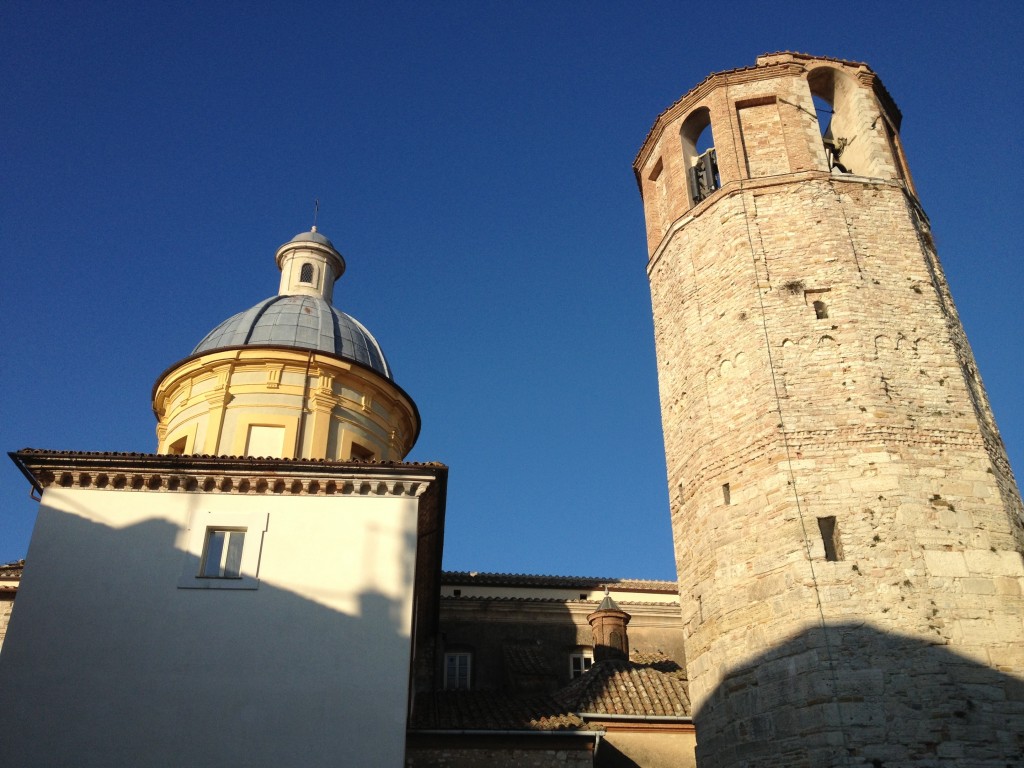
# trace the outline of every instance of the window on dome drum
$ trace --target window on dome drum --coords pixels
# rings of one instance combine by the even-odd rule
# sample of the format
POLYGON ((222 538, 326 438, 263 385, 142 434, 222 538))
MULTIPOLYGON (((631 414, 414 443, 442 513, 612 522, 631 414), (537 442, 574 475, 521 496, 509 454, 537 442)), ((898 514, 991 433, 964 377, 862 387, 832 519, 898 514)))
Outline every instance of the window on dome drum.
POLYGON ((241 565, 246 529, 242 528, 208 528, 201 563, 199 578, 237 579, 241 577, 241 565))
POLYGON ((285 427, 270 425, 250 425, 248 431, 245 450, 247 456, 271 458, 282 458, 284 453, 285 427))
POLYGON ((351 460, 369 462, 375 460, 375 453, 370 449, 357 443, 353 442, 351 446, 350 453, 351 460))
POLYGON ((571 679, 575 679, 591 668, 594 659, 593 654, 593 650, 589 648, 584 648, 570 653, 570 675, 571 679))
POLYGON ((450 652, 444 654, 444 676, 443 687, 447 690, 466 690, 470 689, 471 656, 470 652, 450 652))
POLYGON ((310 263, 304 263, 301 268, 299 282, 306 284, 312 284, 314 279, 314 266, 310 263))
POLYGON ((170 444, 167 449, 167 454, 172 455, 184 455, 187 443, 187 437, 182 437, 170 444))

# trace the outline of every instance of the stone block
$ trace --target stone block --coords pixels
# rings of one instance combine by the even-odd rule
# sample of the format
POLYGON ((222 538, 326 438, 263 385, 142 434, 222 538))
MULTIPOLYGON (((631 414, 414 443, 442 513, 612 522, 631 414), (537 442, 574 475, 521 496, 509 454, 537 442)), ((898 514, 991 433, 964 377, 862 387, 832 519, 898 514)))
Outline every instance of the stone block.
POLYGON ((967 594, 985 595, 996 594, 997 590, 994 580, 989 578, 973 577, 960 579, 961 589, 967 594))
POLYGON ((975 550, 967 550, 964 554, 965 560, 969 570, 973 573, 995 576, 1024 577, 1024 564, 1019 553, 1012 551, 975 550))
POLYGON ((963 553, 931 550, 924 551, 924 557, 927 570, 930 575, 940 577, 965 577, 970 575, 963 553))

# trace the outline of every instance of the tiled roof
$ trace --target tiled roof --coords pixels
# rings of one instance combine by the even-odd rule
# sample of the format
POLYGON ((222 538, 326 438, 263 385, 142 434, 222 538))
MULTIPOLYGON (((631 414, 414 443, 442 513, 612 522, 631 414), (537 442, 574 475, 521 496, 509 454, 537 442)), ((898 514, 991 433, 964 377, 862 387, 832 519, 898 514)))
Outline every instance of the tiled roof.
MULTIPOLYGON (((573 604, 588 605, 592 606, 598 602, 597 600, 566 599, 557 597, 508 596, 488 596, 466 595, 460 596, 442 595, 440 600, 455 602, 490 602, 499 603, 503 602, 521 604, 538 603, 542 604, 547 603, 562 605, 573 604)), ((680 602, 674 600, 666 601, 657 601, 647 600, 639 601, 619 600, 618 605, 623 606, 642 606, 649 607, 653 606, 678 607, 680 602)))
POLYGON ((16 593, 21 579, 25 561, 21 560, 4 564, 0 564, 0 583, 0 592, 5 593, 16 593))
POLYGON ((651 591, 656 592, 667 591, 675 593, 678 587, 675 581, 623 579, 608 577, 587 577, 477 572, 451 571, 443 571, 441 581, 445 585, 478 585, 517 587, 582 588, 590 589, 607 587, 620 591, 651 591))
POLYGON ((503 645, 503 654, 505 667, 510 673, 518 675, 536 675, 547 676, 551 674, 547 664, 540 650, 540 646, 535 643, 514 643, 510 642, 503 645))
POLYGON ((663 673, 653 666, 624 661, 604 661, 597 663, 586 673, 555 694, 565 707, 575 712, 640 717, 660 716, 685 717, 690 715, 690 706, 685 681, 676 675, 663 673))
POLYGON ((20 579, 24 568, 25 560, 20 560, 0 565, 0 579, 20 579))
POLYGON ((24 448, 7 454, 13 458, 37 456, 45 458, 92 459, 128 459, 149 461, 158 460, 168 460, 185 465, 207 460, 240 462, 257 465, 268 463, 307 466, 319 465, 332 466, 375 466, 400 468, 421 467, 446 467, 440 462, 410 462, 342 460, 303 458, 274 458, 202 454, 157 454, 133 452, 89 451, 56 450, 32 448, 24 448))
POLYGON ((643 718, 656 717, 686 718, 691 714, 684 672, 677 663, 661 653, 634 654, 634 661, 605 661, 594 664, 591 669, 555 694, 512 694, 496 691, 442 691, 418 694, 411 728, 416 730, 577 730, 587 725, 580 714, 643 718))
POLYGON ((513 695, 491 691, 437 691, 439 692, 418 694, 411 726, 415 729, 462 730, 536 730, 549 731, 582 729, 585 722, 550 695, 513 695))
POLYGON ((631 650, 630 655, 630 661, 684 681, 687 679, 685 671, 676 661, 660 651, 647 652, 631 650))

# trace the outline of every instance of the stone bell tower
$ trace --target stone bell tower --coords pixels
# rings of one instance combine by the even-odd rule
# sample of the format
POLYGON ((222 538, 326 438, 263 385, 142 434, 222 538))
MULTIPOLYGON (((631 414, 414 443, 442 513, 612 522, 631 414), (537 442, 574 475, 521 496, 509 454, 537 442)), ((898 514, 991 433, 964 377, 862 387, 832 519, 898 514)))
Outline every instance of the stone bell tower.
POLYGON ((899 136, 901 114, 876 75, 864 64, 789 53, 761 56, 754 66, 711 75, 658 117, 634 164, 644 203, 672 521, 701 766, 790 766, 999 765, 1024 757, 1024 579, 1021 499, 909 173, 899 136))

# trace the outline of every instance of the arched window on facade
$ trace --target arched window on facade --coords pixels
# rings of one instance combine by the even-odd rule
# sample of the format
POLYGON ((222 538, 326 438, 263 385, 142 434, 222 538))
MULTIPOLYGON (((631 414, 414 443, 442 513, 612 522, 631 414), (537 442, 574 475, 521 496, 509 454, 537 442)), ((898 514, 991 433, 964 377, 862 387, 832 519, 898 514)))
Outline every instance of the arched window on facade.
POLYGON ((315 273, 313 264, 307 262, 302 264, 300 272, 299 282, 305 284, 312 284, 314 281, 315 273))

